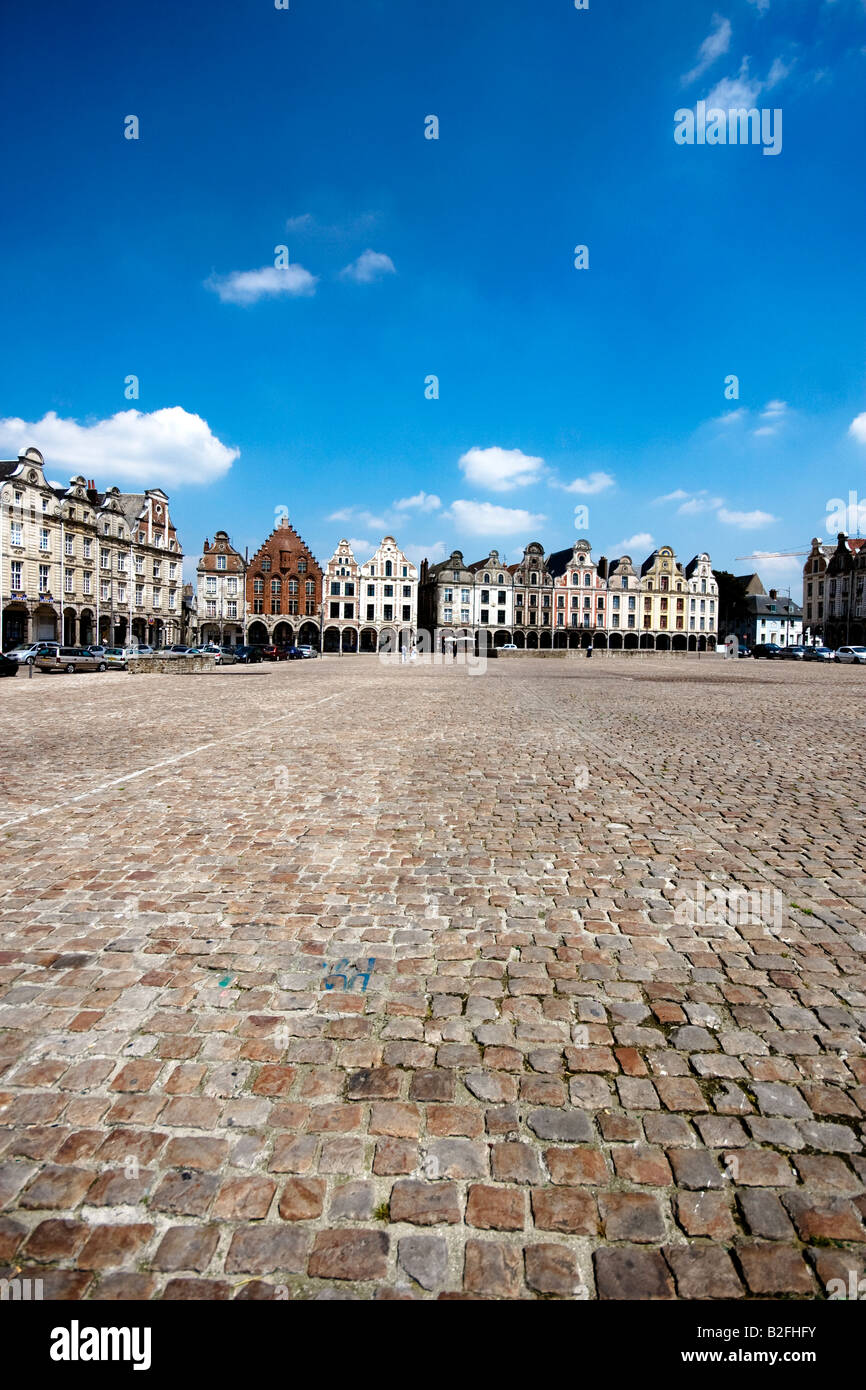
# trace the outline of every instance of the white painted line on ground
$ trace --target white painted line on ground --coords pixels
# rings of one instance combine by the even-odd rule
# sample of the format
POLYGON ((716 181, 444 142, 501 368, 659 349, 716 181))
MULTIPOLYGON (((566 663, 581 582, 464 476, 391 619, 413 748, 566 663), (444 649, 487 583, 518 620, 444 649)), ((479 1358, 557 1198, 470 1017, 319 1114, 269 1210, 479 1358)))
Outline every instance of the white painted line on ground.
MULTIPOLYGON (((57 811, 116 786, 172 765, 226 742, 231 742, 269 726, 297 716, 295 710, 270 720, 260 721, 255 725, 199 746, 149 766, 109 780, 62 802, 35 810, 0 824, 0 829, 20 824, 30 819, 57 811)), ((309 704, 308 709, 337 698, 340 691, 309 704)))

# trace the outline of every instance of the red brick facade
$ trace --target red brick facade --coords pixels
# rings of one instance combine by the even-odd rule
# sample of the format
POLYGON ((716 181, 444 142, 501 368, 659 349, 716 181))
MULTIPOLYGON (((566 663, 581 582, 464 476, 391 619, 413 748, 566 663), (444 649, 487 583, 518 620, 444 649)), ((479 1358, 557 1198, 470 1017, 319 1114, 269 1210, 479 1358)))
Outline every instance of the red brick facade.
POLYGON ((302 539, 284 518, 250 560, 246 578, 247 612, 247 641, 286 645, 306 643, 318 646, 319 632, 319 609, 322 599, 322 568, 302 539))

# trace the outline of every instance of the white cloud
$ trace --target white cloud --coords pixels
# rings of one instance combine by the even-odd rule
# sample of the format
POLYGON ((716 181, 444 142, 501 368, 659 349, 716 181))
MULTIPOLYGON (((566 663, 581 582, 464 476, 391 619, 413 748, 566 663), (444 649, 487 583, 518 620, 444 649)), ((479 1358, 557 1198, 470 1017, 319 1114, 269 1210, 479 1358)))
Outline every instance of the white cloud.
POLYGON ((792 70, 794 64, 786 65, 781 58, 775 58, 772 64, 766 80, 766 87, 770 89, 788 76, 792 70))
POLYGON ((353 262, 345 267, 340 272, 340 278, 351 280, 359 284, 368 284, 373 283, 386 275, 396 273, 395 267, 391 259, 388 255, 367 249, 353 262))
POLYGON ((342 522, 359 521, 369 530, 387 532, 389 524, 387 517, 374 515, 367 510, 350 507, 346 507, 329 514, 325 520, 342 522))
POLYGON ((851 423, 847 433, 860 443, 866 444, 866 411, 856 417, 851 423))
POLYGON ((614 485, 614 479, 612 475, 602 471, 594 471, 586 478, 577 478, 568 484, 557 484, 553 485, 571 493, 589 495, 594 495, 602 492, 614 485))
POLYGON ((727 19, 715 14, 712 21, 713 25, 710 33, 700 46, 697 63, 693 69, 683 77, 683 83, 688 84, 695 80, 719 57, 728 51, 730 44, 731 32, 731 24, 727 19))
MULTIPOLYGON (((795 556, 784 556, 769 552, 759 551, 748 557, 756 562, 756 566, 766 578, 786 578, 802 575, 803 567, 803 559, 795 556)), ((797 597, 796 592, 793 597, 797 597)))
POLYGON ((508 450, 493 446, 486 448, 473 447, 460 458, 459 464, 468 481, 492 491, 507 491, 536 482, 540 477, 544 461, 541 457, 527 456, 518 449, 508 450))
POLYGON ((485 502, 458 500, 452 504, 448 514, 458 531, 469 535, 486 536, 498 536, 524 534, 534 530, 546 521, 547 517, 521 509, 512 509, 485 502))
POLYGON ((725 499, 718 497, 709 497, 704 490, 684 500, 677 509, 677 514, 684 515, 692 515, 721 508, 725 499))
POLYGON ((757 509, 750 512, 732 511, 722 507, 717 513, 719 520, 726 524, 735 526, 742 529, 758 529, 774 522, 778 519, 771 514, 757 509))
POLYGON ((348 538, 348 542, 356 559, 362 564, 366 563, 367 557, 373 554, 376 549, 376 543, 362 538, 348 538))
POLYGON ((788 410, 787 402, 779 400, 771 400, 765 406, 761 414, 761 419, 776 419, 785 415, 788 410))
POLYGON ((447 557, 451 552, 446 547, 445 542, 437 541, 426 545, 408 545, 403 547, 405 554, 410 561, 420 567, 422 560, 426 558, 430 564, 437 563, 447 557))
POLYGON ((421 491, 412 496, 398 500, 393 504, 397 510, 408 510, 412 509, 424 512, 439 510, 442 504, 440 498, 434 494, 429 494, 421 491))
POLYGON ((753 437, 775 436, 778 432, 776 428, 772 426, 763 426, 752 431, 753 437))
POLYGON ((626 554, 631 555, 633 559, 638 558, 645 553, 651 553, 655 543, 651 533, 638 533, 617 543, 611 550, 614 557, 626 554))
POLYGON ((296 297, 309 297, 314 295, 318 278, 298 264, 291 263, 285 267, 267 266, 254 270, 232 272, 225 276, 212 275, 205 283, 206 287, 217 293, 221 301, 246 306, 256 303, 259 299, 283 296, 296 297))
POLYGON ((753 107, 764 85, 758 79, 750 78, 748 72, 748 58, 743 58, 737 78, 725 78, 718 82, 706 98, 707 109, 716 108, 727 110, 753 107))
POLYGON ((769 8, 770 4, 770 0, 748 0, 748 3, 756 7, 759 12, 766 12, 769 8))
POLYGON ((742 419, 746 412, 744 408, 740 407, 732 411, 727 412, 720 417, 716 418, 715 423, 723 425, 728 425, 742 419))
POLYGON ((177 406, 146 413, 131 409, 86 426, 50 411, 37 423, 12 418, 0 420, 0 449, 14 453, 33 444, 44 454, 47 468, 53 473, 63 471, 67 476, 81 474, 103 488, 115 484, 176 487, 183 484, 199 485, 210 483, 223 476, 241 451, 222 444, 202 418, 177 406))
POLYGON ((679 501, 688 498, 689 494, 684 489, 678 489, 654 499, 655 504, 659 504, 672 501, 679 501))

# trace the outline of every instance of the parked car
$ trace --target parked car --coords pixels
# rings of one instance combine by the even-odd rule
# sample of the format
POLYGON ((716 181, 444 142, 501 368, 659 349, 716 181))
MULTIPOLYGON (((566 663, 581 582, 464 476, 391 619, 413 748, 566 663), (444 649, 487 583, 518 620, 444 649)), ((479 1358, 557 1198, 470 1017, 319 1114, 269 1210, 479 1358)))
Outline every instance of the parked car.
POLYGON ((263 660, 272 661, 277 661, 279 658, 279 650, 275 645, 269 644, 259 644, 258 649, 263 660))
POLYGON ((106 645, 100 644, 88 644, 81 649, 98 656, 103 656, 108 649, 106 645))
POLYGON ((134 655, 131 649, 122 647, 108 647, 103 650, 103 656, 108 668, 125 669, 130 655, 134 655))
POLYGON ((505 651, 519 650, 517 644, 511 643, 503 644, 500 650, 505 651))
POLYGON ((316 649, 309 645, 305 644, 300 644, 298 650, 301 652, 304 659, 308 659, 316 657, 317 653, 316 649))
POLYGON ((85 648, 75 647, 61 647, 55 652, 45 652, 34 661, 35 668, 49 673, 60 671, 70 674, 80 671, 98 671, 103 672, 108 668, 104 655, 94 654, 85 648))
POLYGON ((835 656, 835 661, 840 663, 857 664, 866 664, 866 646, 842 646, 837 649, 835 656))
POLYGON ((210 648, 206 649, 203 654, 208 655, 213 655, 215 660, 215 665, 226 665, 235 664, 238 660, 235 649, 229 646, 222 646, 224 647, 210 648))
POLYGON ((240 645, 234 649, 236 656, 236 660, 242 663, 249 664, 261 663, 262 659, 261 649, 255 646, 245 645, 240 645))
POLYGON ((799 645, 791 645, 782 649, 782 655, 784 659, 801 660, 805 659, 806 647, 799 645))
POLYGON ((38 656, 47 651, 59 651, 59 643, 51 641, 45 641, 28 645, 24 645, 11 649, 6 655, 20 664, 32 664, 38 656))
POLYGON ((835 653, 833 650, 822 646, 810 646, 805 649, 804 660, 809 661, 817 661, 830 662, 834 659, 835 653))
POLYGON ((779 659, 782 655, 784 649, 775 643, 758 643, 752 648, 753 656, 757 659, 763 658, 770 659, 779 659))
POLYGON ((155 656, 155 650, 150 644, 140 644, 132 649, 137 657, 155 656))
POLYGON ((17 676, 19 669, 20 663, 8 656, 0 655, 0 677, 8 676, 11 677, 17 676))
POLYGON ((300 648, 296 646, 291 646, 281 649, 281 659, 283 659, 283 654, 285 659, 290 660, 299 660, 303 659, 304 654, 300 648))

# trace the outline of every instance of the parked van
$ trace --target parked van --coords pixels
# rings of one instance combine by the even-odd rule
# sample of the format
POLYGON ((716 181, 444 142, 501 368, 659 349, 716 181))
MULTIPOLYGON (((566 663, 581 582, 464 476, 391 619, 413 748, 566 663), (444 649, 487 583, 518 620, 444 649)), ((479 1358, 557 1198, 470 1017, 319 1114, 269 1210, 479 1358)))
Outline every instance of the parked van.
POLYGON ((70 674, 80 671, 105 671, 107 664, 104 655, 93 653, 88 649, 77 647, 61 647, 55 651, 47 651, 36 657, 34 664, 36 669, 49 673, 58 671, 70 674))

